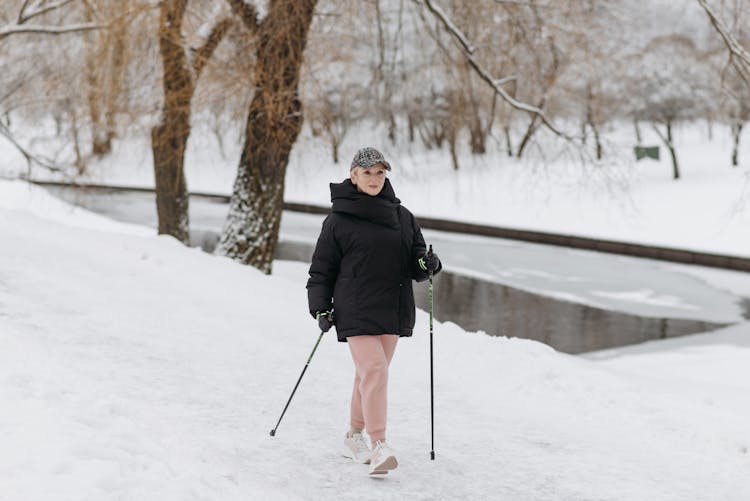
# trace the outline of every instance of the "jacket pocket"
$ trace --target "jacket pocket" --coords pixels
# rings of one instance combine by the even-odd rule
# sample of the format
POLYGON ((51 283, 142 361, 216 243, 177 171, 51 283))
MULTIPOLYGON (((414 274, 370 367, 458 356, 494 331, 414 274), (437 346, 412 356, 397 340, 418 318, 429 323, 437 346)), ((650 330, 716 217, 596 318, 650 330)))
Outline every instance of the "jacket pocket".
POLYGON ((413 329, 415 322, 415 303, 412 283, 410 279, 404 279, 400 288, 399 309, 399 325, 400 329, 404 328, 409 329, 413 329))
POLYGON ((357 328, 356 293, 356 279, 349 277, 339 277, 334 290, 334 307, 337 331, 342 330, 349 330, 357 328))

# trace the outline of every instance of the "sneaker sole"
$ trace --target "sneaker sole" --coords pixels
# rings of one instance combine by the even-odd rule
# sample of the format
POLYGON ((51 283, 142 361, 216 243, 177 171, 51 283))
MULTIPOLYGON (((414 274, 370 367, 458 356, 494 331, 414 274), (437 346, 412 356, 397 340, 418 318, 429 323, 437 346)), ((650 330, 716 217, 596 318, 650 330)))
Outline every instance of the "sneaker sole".
POLYGON ((363 464, 370 464, 370 458, 366 458, 361 460, 354 458, 352 454, 348 453, 345 453, 341 455, 346 458, 350 459, 355 462, 363 464))
POLYGON ((398 463, 395 456, 390 456, 386 458, 379 464, 370 471, 369 475, 377 475, 388 474, 389 471, 397 468, 398 463))

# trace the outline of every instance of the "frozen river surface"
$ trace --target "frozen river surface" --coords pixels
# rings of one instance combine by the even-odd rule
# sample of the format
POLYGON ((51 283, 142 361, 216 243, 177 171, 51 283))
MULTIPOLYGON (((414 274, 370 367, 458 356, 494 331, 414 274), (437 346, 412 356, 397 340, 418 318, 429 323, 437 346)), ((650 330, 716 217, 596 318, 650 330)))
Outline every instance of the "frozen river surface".
MULTIPOLYGON (((691 319, 719 323, 735 323, 748 316, 748 301, 735 292, 724 288, 728 280, 737 283, 750 282, 750 275, 746 273, 709 269, 646 259, 493 238, 424 230, 424 236, 443 260, 446 269, 458 274, 506 285, 544 296, 609 310, 641 316, 691 319)), ((118 220, 156 226, 155 206, 152 193, 96 193, 55 188, 50 190, 61 198, 118 220)), ((279 239, 284 242, 297 242, 314 245, 324 216, 284 211, 279 239)), ((212 232, 220 231, 227 211, 227 204, 196 197, 190 200, 191 229, 212 232)))

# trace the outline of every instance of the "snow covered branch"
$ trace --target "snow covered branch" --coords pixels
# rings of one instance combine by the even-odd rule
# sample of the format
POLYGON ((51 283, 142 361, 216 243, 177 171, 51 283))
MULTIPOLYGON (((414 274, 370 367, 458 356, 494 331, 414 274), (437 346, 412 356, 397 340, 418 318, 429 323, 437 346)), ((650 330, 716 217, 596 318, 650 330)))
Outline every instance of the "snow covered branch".
POLYGON ((71 25, 61 26, 35 25, 13 25, 0 27, 0 40, 9 36, 17 34, 23 34, 36 33, 53 35, 57 35, 74 32, 88 31, 100 29, 104 26, 94 23, 80 23, 71 25))
POLYGON ((731 59, 733 64, 744 81, 750 86, 750 53, 741 45, 728 28, 709 4, 707 0, 697 0, 707 14, 711 23, 722 38, 727 48, 731 54, 731 59))
POLYGON ((475 48, 468 40, 461 30, 455 24, 440 6, 429 0, 424 0, 429 9, 444 25, 450 33, 459 43, 467 54, 471 55, 475 52, 475 48))
POLYGON ((571 141, 572 138, 554 126, 541 109, 513 98, 501 85, 512 78, 497 79, 483 66, 479 62, 474 55, 475 49, 461 29, 453 22, 443 9, 432 0, 414 0, 418 5, 423 3, 443 25, 448 32, 461 47, 464 57, 480 78, 492 87, 496 94, 500 95, 502 99, 512 107, 518 110, 527 112, 538 117, 547 128, 557 135, 571 141))
POLYGON ((74 0, 60 0, 48 4, 44 1, 39 1, 33 4, 28 12, 30 5, 30 0, 26 0, 21 7, 16 23, 5 26, 0 26, 0 40, 12 35, 21 34, 38 34, 57 35, 75 32, 89 31, 99 29, 104 26, 94 23, 81 23, 59 26, 39 24, 40 25, 25 24, 30 20, 44 14, 61 8, 71 3, 74 0))
POLYGON ((28 0, 24 2, 24 3, 19 14, 17 24, 25 24, 28 20, 46 13, 60 8, 70 3, 75 0, 62 0, 46 5, 43 1, 38 3, 33 11, 26 13, 29 2, 28 0))

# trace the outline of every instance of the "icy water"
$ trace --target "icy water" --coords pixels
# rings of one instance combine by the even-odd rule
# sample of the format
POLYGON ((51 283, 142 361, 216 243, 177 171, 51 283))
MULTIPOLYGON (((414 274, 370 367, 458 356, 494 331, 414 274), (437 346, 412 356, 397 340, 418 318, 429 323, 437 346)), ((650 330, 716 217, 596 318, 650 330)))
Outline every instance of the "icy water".
MULTIPOLYGON (((563 352, 578 353, 712 330, 747 317, 750 301, 710 287, 694 278, 666 270, 664 264, 632 258, 495 239, 425 231, 426 238, 435 244, 448 269, 436 277, 434 283, 434 313, 437 320, 454 322, 466 330, 483 331, 490 335, 525 338, 541 341, 563 352), (659 280, 665 291, 657 290, 649 281, 659 280)), ((48 188, 51 192, 67 201, 118 220, 156 226, 154 195, 150 193, 105 192, 64 188, 48 188)), ((322 217, 285 212, 276 258, 309 262, 322 217)), ((208 251, 212 250, 227 211, 226 204, 200 197, 190 198, 191 243, 208 251)), ((427 284, 415 284, 417 307, 428 310, 427 284)))

